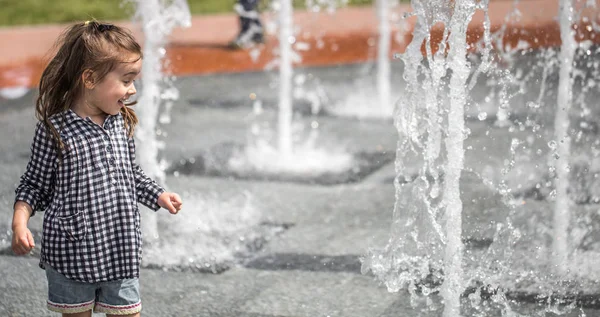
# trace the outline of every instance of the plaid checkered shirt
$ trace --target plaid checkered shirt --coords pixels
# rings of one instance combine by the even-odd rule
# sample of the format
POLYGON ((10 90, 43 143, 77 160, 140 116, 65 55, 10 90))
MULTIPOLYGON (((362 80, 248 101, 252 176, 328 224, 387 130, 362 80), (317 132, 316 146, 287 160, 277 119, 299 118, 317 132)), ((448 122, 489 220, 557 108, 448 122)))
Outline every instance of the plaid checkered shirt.
POLYGON ((142 251, 142 242, 138 202, 156 211, 161 207, 157 204, 158 196, 165 190, 145 174, 136 162, 134 139, 128 137, 124 125, 124 118, 120 115, 108 116, 102 127, 92 122, 90 118, 82 118, 69 110, 51 117, 50 121, 57 129, 66 147, 61 161, 58 157, 57 150, 48 130, 41 122, 37 124, 31 150, 31 157, 17 189, 15 201, 24 201, 32 207, 34 212, 44 210, 43 230, 40 266, 47 264, 70 279, 92 283, 138 277, 142 251))

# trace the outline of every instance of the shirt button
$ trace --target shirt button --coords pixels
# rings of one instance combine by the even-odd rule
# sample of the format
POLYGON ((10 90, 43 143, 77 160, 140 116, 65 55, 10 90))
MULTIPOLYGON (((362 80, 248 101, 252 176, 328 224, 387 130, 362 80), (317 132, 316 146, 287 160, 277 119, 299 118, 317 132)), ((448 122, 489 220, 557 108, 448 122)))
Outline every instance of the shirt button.
POLYGON ((110 139, 111 138, 107 135, 104 135, 104 140, 109 141, 110 139))
POLYGON ((109 164, 111 165, 115 165, 115 159, 114 158, 110 158, 109 160, 109 164))
POLYGON ((106 151, 110 153, 112 152, 112 146, 111 145, 107 145, 106 147, 106 151))
POLYGON ((114 177, 112 177, 111 181, 113 185, 116 185, 118 182, 116 178, 114 177))

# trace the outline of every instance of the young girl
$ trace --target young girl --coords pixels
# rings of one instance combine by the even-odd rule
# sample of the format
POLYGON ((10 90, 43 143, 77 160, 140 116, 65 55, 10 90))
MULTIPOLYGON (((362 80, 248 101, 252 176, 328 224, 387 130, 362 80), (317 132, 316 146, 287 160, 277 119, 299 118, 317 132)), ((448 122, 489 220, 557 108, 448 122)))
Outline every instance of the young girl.
POLYGON ((140 46, 127 30, 114 25, 91 21, 74 25, 67 29, 60 39, 57 53, 44 71, 40 81, 39 94, 36 104, 36 115, 39 120, 31 148, 31 157, 17 190, 14 207, 12 248, 17 255, 27 254, 34 246, 34 240, 26 224, 36 211, 43 210, 44 214, 40 267, 46 270, 49 295, 47 305, 50 310, 62 313, 66 316, 91 316, 92 310, 112 315, 140 316, 141 306, 138 282, 142 243, 138 202, 156 211, 161 207, 176 215, 183 203, 177 194, 167 192, 146 175, 136 163, 133 134, 137 119, 128 99, 137 92, 133 81, 141 71, 142 55, 140 46))

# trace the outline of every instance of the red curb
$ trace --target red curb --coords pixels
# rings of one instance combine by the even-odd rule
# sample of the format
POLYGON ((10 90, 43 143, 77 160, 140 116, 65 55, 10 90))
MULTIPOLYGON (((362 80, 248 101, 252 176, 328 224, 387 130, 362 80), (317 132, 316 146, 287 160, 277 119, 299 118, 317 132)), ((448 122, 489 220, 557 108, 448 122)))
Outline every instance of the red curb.
MULTIPOLYGON (((273 52, 277 47, 277 39, 273 36, 267 37, 267 44, 257 47, 258 56, 253 60, 250 51, 235 51, 226 49, 227 42, 235 36, 238 27, 236 15, 214 15, 210 16, 193 16, 191 28, 175 30, 171 37, 171 43, 167 50, 170 61, 169 71, 176 75, 189 75, 228 72, 256 71, 265 69, 274 58, 273 52)), ((295 12, 294 17, 295 26, 302 31, 296 40, 311 49, 299 51, 302 61, 298 65, 309 66, 354 63, 372 60, 376 58, 377 27, 378 23, 373 7, 353 7, 341 9, 332 15, 324 13, 295 12)), ((558 14, 558 0, 523 0, 515 7, 512 0, 492 0, 489 8, 492 33, 505 26, 503 38, 505 44, 515 48, 519 43, 527 43, 532 48, 560 46, 560 32, 556 18, 558 14), (516 22, 506 18, 517 9, 521 17, 516 22)), ((3 48, 0 52, 0 87, 36 86, 45 64, 45 57, 65 25, 40 26, 0 29, 0 42, 3 48), (27 45, 13 45, 21 42, 27 38, 27 45)), ((599 9, 585 9, 581 16, 589 21, 581 23, 576 27, 578 41, 589 40, 600 45, 600 34, 588 27, 591 21, 600 21, 599 9)), ((405 20, 402 24, 403 30, 395 30, 390 53, 403 52, 410 40, 415 21, 414 17, 405 20)), ((478 11, 468 29, 468 41, 471 45, 482 38, 483 13, 478 11)), ((138 39, 144 39, 136 26, 125 21, 118 24, 131 28, 138 39)), ((432 29, 432 44, 440 42, 442 29, 432 29)), ((405 5, 396 7, 394 12, 399 15, 410 11, 410 7, 405 5)), ((268 20, 269 16, 264 15, 263 19, 268 20)), ((583 3, 588 0, 578 0, 583 3)))

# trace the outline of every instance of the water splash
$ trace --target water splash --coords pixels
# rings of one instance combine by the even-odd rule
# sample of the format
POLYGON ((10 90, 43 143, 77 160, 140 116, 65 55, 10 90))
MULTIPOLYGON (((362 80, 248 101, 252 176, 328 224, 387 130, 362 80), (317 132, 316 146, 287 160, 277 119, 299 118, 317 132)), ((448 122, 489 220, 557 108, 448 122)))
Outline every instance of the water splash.
POLYGON ((293 155, 283 158, 278 150, 270 145, 270 143, 263 139, 258 139, 251 146, 245 147, 242 152, 234 154, 228 163, 230 169, 238 172, 243 175, 251 172, 258 171, 266 175, 270 174, 277 175, 285 174, 298 176, 315 177, 327 173, 341 173, 349 170, 352 166, 354 161, 351 155, 342 150, 334 151, 330 148, 319 148, 309 141, 295 146, 293 155))
MULTIPOLYGON (((269 174, 280 173, 303 175, 317 175, 321 173, 336 172, 348 169, 353 162, 352 156, 340 148, 327 149, 317 146, 317 139, 319 135, 319 123, 315 120, 309 120, 309 127, 305 126, 300 119, 294 120, 294 100, 304 99, 309 101, 311 106, 311 114, 316 115, 321 110, 322 102, 328 98, 317 80, 310 75, 298 74, 294 75, 293 64, 302 60, 297 51, 307 49, 304 43, 300 43, 296 35, 298 30, 294 28, 292 2, 288 0, 278 0, 270 2, 272 11, 277 14, 276 23, 267 23, 267 30, 278 33, 279 46, 275 53, 278 57, 264 67, 266 71, 279 66, 278 91, 277 134, 274 138, 269 125, 258 121, 263 117, 262 105, 259 100, 256 101, 247 143, 243 150, 235 153, 228 163, 230 168, 243 174, 250 171, 269 174), (317 87, 309 88, 307 82, 309 78, 315 83, 317 87)), ((334 9, 338 1, 326 0, 306 1, 307 7, 318 13, 323 6, 334 9)))
POLYGON ((576 48, 576 44, 572 27, 574 16, 571 0, 560 0, 560 24, 562 44, 560 54, 560 68, 557 105, 555 117, 555 136, 557 147, 556 155, 549 158, 549 167, 554 169, 556 176, 555 184, 556 196, 553 220, 553 263, 560 274, 566 274, 568 269, 568 260, 570 247, 568 239, 569 235, 571 201, 568 195, 570 154, 571 150, 571 140, 568 132, 570 123, 569 114, 572 104, 572 87, 573 59, 576 48))
POLYGON ((434 1, 412 0, 412 6, 417 19, 412 40, 402 58, 405 65, 406 95, 400 99, 395 116, 395 124, 401 140, 398 144, 396 164, 396 200, 390 241, 383 250, 372 250, 363 262, 363 272, 370 270, 393 292, 406 287, 413 295, 426 287, 427 293, 440 292, 444 301, 444 316, 451 317, 460 316, 460 295, 465 288, 463 275, 462 210, 459 182, 463 168, 465 131, 464 124, 464 109, 467 103, 467 81, 470 74, 470 66, 467 61, 466 29, 478 5, 474 0, 455 1, 453 6, 442 0, 434 1), (405 164, 412 158, 405 158, 412 150, 423 156, 424 164, 418 176, 406 179, 405 164), (432 47, 430 32, 439 22, 445 25, 442 41, 435 52, 432 47), (445 164, 441 164, 442 145, 445 145, 447 160, 445 164), (445 102, 445 87, 450 89, 449 106, 445 102), (423 62, 424 58, 421 48, 425 42, 427 67, 423 62), (442 144, 442 130, 447 131, 446 144, 442 144), (440 113, 448 113, 447 121, 441 117, 440 113), (439 176, 443 171, 444 179, 442 184, 439 176), (443 79, 450 75, 449 83, 443 79))
POLYGON ((377 86, 379 101, 379 111, 374 111, 383 114, 392 113, 391 88, 390 60, 389 56, 391 44, 391 30, 389 13, 392 9, 388 0, 377 0, 376 2, 379 25, 378 51, 377 64, 377 86))
POLYGON ((219 269, 217 265, 230 265, 236 261, 236 255, 247 253, 247 244, 251 243, 257 233, 254 227, 258 226, 262 218, 253 197, 250 193, 243 192, 225 197, 216 193, 196 192, 191 191, 182 194, 182 198, 189 207, 185 209, 186 217, 168 217, 159 223, 166 228, 160 239, 153 248, 147 248, 144 253, 145 264, 175 270, 193 269, 206 271, 219 269))
POLYGON ((249 119, 251 123, 247 138, 247 145, 240 151, 234 152, 228 162, 229 168, 243 175, 256 172, 267 175, 285 174, 292 176, 316 176, 328 173, 337 173, 349 170, 354 163, 354 158, 346 149, 338 145, 323 146, 318 144, 320 127, 318 121, 314 120, 307 122, 295 121, 290 128, 291 132, 294 137, 294 147, 290 156, 282 156, 279 149, 273 145, 278 136, 274 134, 271 127, 269 113, 264 112, 261 102, 257 99, 254 103, 253 112, 249 119))
POLYGON ((161 165, 157 163, 159 150, 161 146, 156 137, 156 132, 160 108, 163 101, 163 95, 166 90, 161 87, 165 82, 163 71, 166 54, 165 48, 169 35, 175 27, 186 27, 191 25, 191 16, 185 0, 170 1, 166 0, 136 0, 137 6, 134 18, 140 22, 144 34, 143 49, 144 57, 143 62, 142 83, 143 87, 136 112, 140 119, 136 132, 136 136, 139 141, 137 145, 137 151, 140 164, 148 175, 164 184, 165 175, 161 165))
MULTIPOLYGON (((161 184, 165 184, 165 171, 166 163, 158 161, 158 153, 163 146, 157 138, 159 116, 160 108, 164 101, 169 102, 178 95, 173 93, 175 87, 169 87, 165 90, 163 86, 168 83, 163 74, 163 68, 165 64, 166 51, 165 47, 170 34, 175 27, 187 27, 191 25, 191 16, 186 0, 130 0, 135 2, 137 6, 134 19, 139 21, 144 35, 143 48, 143 54, 142 91, 136 111, 139 118, 139 123, 136 129, 136 137, 137 155, 140 165, 148 176, 156 180, 161 184), (164 94, 170 90, 171 94, 164 94)), ((146 213, 142 222, 144 239, 150 243, 158 238, 158 232, 156 216, 154 213, 146 213)))
MULTIPOLYGON (((351 88, 344 86, 345 93, 343 98, 338 102, 328 105, 327 112, 344 117, 355 117, 361 119, 392 119, 394 110, 394 101, 402 94, 397 87, 392 91, 392 78, 391 74, 392 64, 390 57, 392 42, 399 43, 404 46, 406 33, 409 28, 405 15, 406 6, 400 5, 398 0, 379 0, 374 2, 378 21, 378 39, 369 39, 369 46, 377 47, 377 53, 374 74, 370 74, 372 68, 370 64, 359 73, 351 88)), ((394 54, 393 58, 399 57, 401 54, 394 54)))
POLYGON ((462 231, 462 203, 459 182, 464 164, 464 109, 467 103, 467 95, 466 86, 470 71, 466 58, 467 50, 466 30, 476 7, 476 1, 472 0, 455 1, 454 11, 449 25, 450 35, 447 41, 451 44, 448 56, 449 63, 448 68, 453 72, 450 81, 450 111, 448 115, 448 135, 446 139, 446 149, 448 153, 447 166, 445 170, 444 191, 444 204, 446 208, 444 218, 447 240, 444 257, 444 269, 445 279, 440 291, 445 303, 443 317, 450 317, 460 316, 460 295, 464 289, 462 260, 463 256, 462 231))
POLYGON ((292 45, 296 40, 293 31, 293 9, 291 0, 278 0, 279 18, 279 102, 278 131, 279 135, 278 140, 278 147, 280 155, 285 159, 292 155, 292 135, 291 128, 293 116, 292 105, 292 80, 293 76, 292 57, 292 45))

